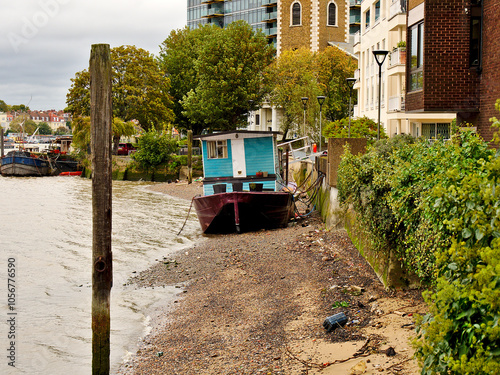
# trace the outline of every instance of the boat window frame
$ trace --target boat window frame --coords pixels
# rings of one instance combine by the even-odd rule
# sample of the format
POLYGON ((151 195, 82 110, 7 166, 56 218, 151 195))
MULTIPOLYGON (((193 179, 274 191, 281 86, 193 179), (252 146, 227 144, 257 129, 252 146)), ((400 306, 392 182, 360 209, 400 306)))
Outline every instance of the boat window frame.
POLYGON ((215 140, 211 141, 207 141, 207 158, 210 159, 223 159, 228 158, 227 144, 227 140, 215 140))

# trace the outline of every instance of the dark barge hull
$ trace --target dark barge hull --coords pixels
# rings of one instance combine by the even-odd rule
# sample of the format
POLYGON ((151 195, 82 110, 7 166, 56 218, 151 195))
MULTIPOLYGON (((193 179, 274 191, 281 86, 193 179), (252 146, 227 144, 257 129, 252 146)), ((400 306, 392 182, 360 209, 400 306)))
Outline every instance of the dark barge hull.
POLYGON ((37 158, 25 156, 17 152, 13 154, 10 153, 1 159, 0 174, 4 176, 18 176, 22 177, 31 176, 49 176, 51 169, 49 163, 45 160, 37 158))
POLYGON ((293 196, 286 192, 228 192, 198 197, 194 198, 193 203, 203 232, 208 234, 256 231, 260 229, 270 229, 286 227, 293 213, 293 196))

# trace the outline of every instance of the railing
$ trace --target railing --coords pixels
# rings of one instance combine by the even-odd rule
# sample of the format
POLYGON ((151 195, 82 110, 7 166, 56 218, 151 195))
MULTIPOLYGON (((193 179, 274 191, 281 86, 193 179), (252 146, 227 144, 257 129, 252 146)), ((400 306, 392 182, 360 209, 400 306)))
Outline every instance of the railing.
POLYGON ((406 0, 393 0, 393 2, 390 7, 389 12, 389 19, 399 14, 405 14, 406 12, 406 0))
POLYGON ((406 49, 398 48, 397 49, 390 52, 389 59, 389 65, 390 67, 398 65, 404 65, 406 61, 406 49))
POLYGON ((266 5, 277 4, 277 0, 263 0, 262 3, 262 5, 266 5))
POLYGON ((350 0, 350 6, 359 5, 361 5, 362 1, 363 0, 350 0))
POLYGON ((358 44, 359 42, 360 44, 360 40, 361 36, 360 31, 359 31, 355 33, 354 36, 354 45, 358 44))
POLYGON ((268 20, 277 19, 277 11, 273 11, 275 12, 265 13, 264 20, 268 20))
POLYGON ((400 96, 394 96, 396 97, 391 97, 389 98, 388 109, 389 112, 395 112, 404 111, 405 107, 405 102, 404 97, 400 96))
POLYGON ((360 69, 356 69, 354 72, 354 78, 357 80, 355 81, 359 81, 360 77, 360 69))
POLYGON ((277 33, 277 27, 272 27, 274 28, 269 28, 263 29, 265 34, 269 36, 270 35, 276 35, 277 33))
POLYGON ((355 118, 359 116, 359 110, 358 105, 354 105, 353 108, 353 117, 355 117, 355 118))
POLYGON ((360 24, 361 22, 361 15, 351 14, 350 17, 349 22, 350 24, 355 23, 360 24))

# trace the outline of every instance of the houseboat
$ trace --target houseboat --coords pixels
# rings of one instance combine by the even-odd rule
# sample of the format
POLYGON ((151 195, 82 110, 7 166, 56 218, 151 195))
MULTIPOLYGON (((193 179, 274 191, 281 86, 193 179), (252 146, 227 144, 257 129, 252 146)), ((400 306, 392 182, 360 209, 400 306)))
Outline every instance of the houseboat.
POLYGON ((282 185, 279 180, 279 167, 276 138, 280 132, 239 130, 196 136, 202 142, 202 150, 204 177, 203 186, 203 196, 193 198, 193 202, 203 233, 223 233, 255 231, 261 229, 268 229, 286 227, 293 213, 293 196, 289 192, 281 191, 282 185))

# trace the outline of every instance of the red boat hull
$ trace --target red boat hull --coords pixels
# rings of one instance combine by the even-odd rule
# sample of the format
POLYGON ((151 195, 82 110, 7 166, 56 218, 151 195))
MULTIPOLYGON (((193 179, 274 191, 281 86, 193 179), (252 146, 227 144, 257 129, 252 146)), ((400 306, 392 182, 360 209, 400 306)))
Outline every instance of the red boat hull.
POLYGON ((201 227, 204 233, 221 233, 244 232, 253 231, 261 229, 271 229, 275 228, 286 227, 293 213, 293 196, 285 192, 229 192, 198 197, 194 198, 193 204, 196 210, 201 227))

